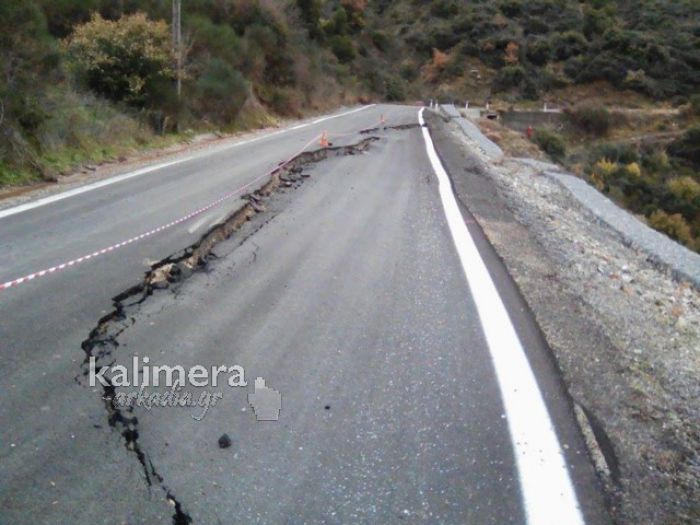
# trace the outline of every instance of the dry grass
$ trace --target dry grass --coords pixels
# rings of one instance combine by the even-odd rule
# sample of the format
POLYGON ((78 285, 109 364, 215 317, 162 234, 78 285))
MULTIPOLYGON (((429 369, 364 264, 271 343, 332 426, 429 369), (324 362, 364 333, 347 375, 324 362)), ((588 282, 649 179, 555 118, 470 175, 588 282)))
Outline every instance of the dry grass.
POLYGON ((526 138, 524 134, 518 132, 505 127, 496 121, 485 119, 481 119, 478 124, 482 132, 491 140, 500 146, 508 156, 517 157, 527 157, 535 159, 546 159, 546 157, 536 145, 526 138))

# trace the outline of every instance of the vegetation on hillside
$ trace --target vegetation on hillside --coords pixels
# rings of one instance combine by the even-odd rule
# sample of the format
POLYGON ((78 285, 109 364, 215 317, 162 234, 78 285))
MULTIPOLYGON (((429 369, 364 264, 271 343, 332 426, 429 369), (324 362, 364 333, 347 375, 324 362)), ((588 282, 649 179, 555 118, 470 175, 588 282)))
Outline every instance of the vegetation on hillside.
POLYGON ((507 100, 547 98, 554 89, 600 81, 656 99, 682 103, 700 87, 700 4, 695 0, 588 0, 432 0, 183 0, 184 68, 182 98, 175 95, 173 70, 175 62, 169 43, 171 0, 3 0, 0 4, 0 47, 4 56, 0 70, 0 185, 41 178, 51 178, 86 160, 98 160, 153 143, 159 135, 185 129, 236 129, 271 121, 269 116, 298 116, 308 109, 319 110, 371 98, 389 100, 424 99, 437 96, 476 100, 491 97, 507 100))
POLYGON ((639 115, 633 116, 586 104, 569 109, 566 116, 567 126, 560 130, 536 129, 532 140, 552 158, 567 165, 617 202, 636 214, 645 218, 649 225, 700 253, 700 110, 700 98, 696 94, 678 115, 652 116, 639 115))
POLYGON ((682 100, 699 89, 700 81, 700 4, 693 0, 664 1, 658 0, 602 0, 584 1, 562 0, 478 0, 467 2, 452 0, 423 1, 415 0, 411 2, 381 2, 385 7, 383 18, 399 41, 398 46, 407 62, 418 68, 432 59, 436 49, 448 57, 439 73, 426 79, 448 96, 460 97, 496 95, 513 99, 546 97, 549 91, 569 85, 605 80, 618 88, 635 90, 655 99, 678 97, 682 100))

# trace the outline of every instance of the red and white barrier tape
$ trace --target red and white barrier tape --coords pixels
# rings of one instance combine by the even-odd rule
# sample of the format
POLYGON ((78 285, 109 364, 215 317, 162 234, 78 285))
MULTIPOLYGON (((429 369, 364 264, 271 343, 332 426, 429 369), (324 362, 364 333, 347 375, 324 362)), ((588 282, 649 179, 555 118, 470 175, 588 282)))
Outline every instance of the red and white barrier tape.
POLYGON ((141 234, 118 243, 49 268, 20 277, 0 284, 0 291, 8 289, 33 280, 74 266, 97 257, 114 251, 154 235, 177 225, 181 224, 214 208, 231 198, 240 194, 254 184, 282 169, 304 151, 313 143, 319 139, 321 135, 317 135, 300 150, 284 162, 273 169, 259 176, 240 187, 226 194, 207 205, 173 221, 141 234))
MULTIPOLYGON (((320 139, 324 135, 317 135, 295 154, 275 168, 263 174, 242 186, 230 192, 207 205, 171 222, 126 240, 49 268, 0 284, 0 291, 8 289, 33 280, 74 266, 97 257, 114 251, 149 237, 194 218, 219 205, 229 199, 240 194, 255 183, 279 171, 301 154, 313 143, 320 139)), ((332 134, 336 137, 348 136, 358 133, 353 131, 352 133, 332 134)), ((383 116, 379 122, 384 123, 383 116)))

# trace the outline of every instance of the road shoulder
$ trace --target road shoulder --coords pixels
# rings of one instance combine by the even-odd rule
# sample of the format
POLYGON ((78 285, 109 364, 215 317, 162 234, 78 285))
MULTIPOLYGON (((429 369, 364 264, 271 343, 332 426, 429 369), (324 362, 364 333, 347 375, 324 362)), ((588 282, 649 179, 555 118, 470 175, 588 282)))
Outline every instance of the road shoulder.
POLYGON ((659 270, 644 254, 622 244, 613 231, 597 221, 558 184, 535 170, 506 159, 501 165, 487 165, 472 149, 457 126, 433 115, 428 120, 436 146, 451 177, 458 198, 474 216, 516 282, 542 330, 572 398, 597 469, 609 497, 609 507, 617 522, 690 523, 699 516, 698 499, 698 436, 691 422, 698 420, 698 364, 699 316, 697 291, 659 270))
POLYGON ((150 148, 135 153, 128 157, 124 156, 97 164, 87 164, 66 175, 61 176, 54 182, 47 181, 24 186, 12 187, 0 187, 0 217, 11 209, 46 199, 60 198, 61 194, 66 193, 82 192, 92 186, 108 185, 119 180, 152 172, 199 157, 209 155, 249 143, 268 138, 274 135, 303 128, 371 107, 370 105, 350 109, 342 108, 338 111, 324 115, 311 116, 301 120, 283 120, 274 126, 248 130, 231 134, 213 133, 203 133, 175 143, 169 146, 150 148))

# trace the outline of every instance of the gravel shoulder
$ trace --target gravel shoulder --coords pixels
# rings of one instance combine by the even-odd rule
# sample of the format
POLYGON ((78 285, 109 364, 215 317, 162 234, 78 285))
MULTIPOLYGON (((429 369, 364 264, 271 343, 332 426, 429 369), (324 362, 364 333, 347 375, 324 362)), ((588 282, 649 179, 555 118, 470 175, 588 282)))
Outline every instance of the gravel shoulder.
POLYGON ((610 510, 617 524, 688 524, 700 521, 700 402, 700 291, 680 275, 667 269, 640 247, 626 242, 616 230, 596 216, 555 179, 545 176, 537 163, 527 163, 507 157, 496 163, 486 148, 477 147, 456 123, 431 114, 427 121, 460 200, 474 216, 505 263, 532 310, 555 357, 572 398, 601 480, 607 489, 610 510))

